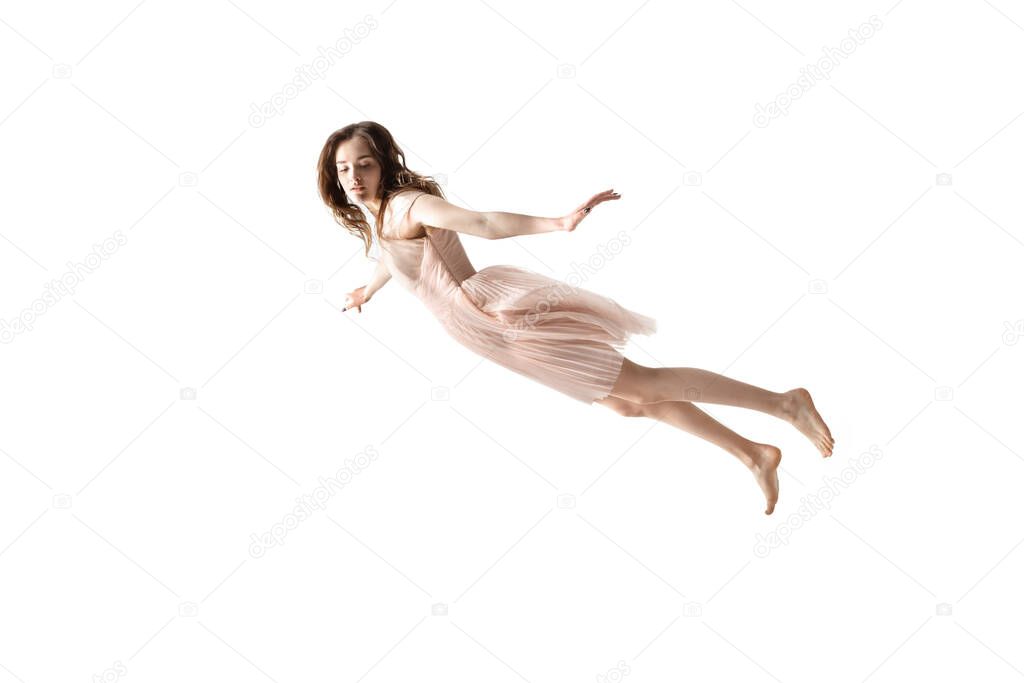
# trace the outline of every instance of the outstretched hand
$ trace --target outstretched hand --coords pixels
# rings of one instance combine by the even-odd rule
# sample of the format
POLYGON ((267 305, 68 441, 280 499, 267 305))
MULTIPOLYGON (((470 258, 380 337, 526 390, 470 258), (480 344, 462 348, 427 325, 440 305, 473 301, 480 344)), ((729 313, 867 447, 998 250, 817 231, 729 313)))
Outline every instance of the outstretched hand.
POLYGON ((570 214, 561 219, 564 230, 572 232, 578 225, 590 212, 597 205, 605 201, 620 199, 622 196, 612 190, 608 190, 597 194, 592 197, 570 214))
POLYGON ((365 285, 354 290, 346 295, 344 306, 342 309, 343 312, 350 308, 355 307, 361 314, 361 306, 368 300, 365 296, 365 285))

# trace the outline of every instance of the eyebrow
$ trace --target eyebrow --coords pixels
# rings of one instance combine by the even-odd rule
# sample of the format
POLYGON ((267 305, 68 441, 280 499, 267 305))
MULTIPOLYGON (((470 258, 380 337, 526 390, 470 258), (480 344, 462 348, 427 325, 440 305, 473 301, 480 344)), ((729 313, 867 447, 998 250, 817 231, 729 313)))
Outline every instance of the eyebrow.
MULTIPOLYGON (((373 155, 366 154, 361 156, 356 160, 359 160, 365 158, 371 157, 373 155)), ((340 165, 344 163, 348 163, 349 162, 342 160, 344 161, 338 161, 337 160, 336 165, 340 165)))

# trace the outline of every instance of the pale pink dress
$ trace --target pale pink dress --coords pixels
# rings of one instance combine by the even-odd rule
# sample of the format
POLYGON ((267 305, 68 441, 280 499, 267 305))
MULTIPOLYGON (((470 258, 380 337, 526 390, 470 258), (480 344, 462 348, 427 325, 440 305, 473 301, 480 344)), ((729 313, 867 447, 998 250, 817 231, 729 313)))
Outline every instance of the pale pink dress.
POLYGON ((502 366, 588 404, 609 394, 623 365, 622 350, 631 334, 651 334, 656 331, 656 320, 626 309, 611 299, 523 268, 496 264, 476 271, 467 256, 457 232, 425 225, 426 236, 414 239, 395 239, 391 225, 401 225, 413 201, 424 192, 404 190, 391 198, 388 212, 391 217, 384 226, 380 257, 394 279, 425 303, 451 337, 475 353, 502 366))

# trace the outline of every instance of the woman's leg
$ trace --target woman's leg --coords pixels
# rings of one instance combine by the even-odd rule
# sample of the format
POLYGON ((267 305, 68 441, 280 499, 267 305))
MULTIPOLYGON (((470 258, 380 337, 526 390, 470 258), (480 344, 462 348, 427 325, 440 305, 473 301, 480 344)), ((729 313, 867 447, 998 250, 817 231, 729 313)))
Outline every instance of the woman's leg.
POLYGON ((686 367, 655 368, 638 365, 625 357, 620 375, 611 393, 633 402, 646 403, 655 403, 663 401, 682 401, 715 403, 742 407, 781 417, 786 394, 773 392, 702 369, 686 367))
POLYGON ((685 367, 655 368, 639 365, 625 358, 618 378, 610 395, 637 404, 654 404, 669 401, 707 402, 742 407, 760 411, 789 422, 805 435, 825 457, 831 455, 834 441, 827 426, 816 409, 807 389, 799 388, 781 393, 773 392, 702 369, 685 367))
POLYGON ((778 485, 777 468, 781 459, 781 451, 776 447, 751 441, 741 436, 689 402, 683 401, 674 401, 646 404, 635 403, 613 396, 609 396, 596 402, 609 408, 622 415, 632 417, 648 417, 663 422, 711 442, 736 457, 753 473, 766 498, 766 514, 771 514, 778 498, 778 485))

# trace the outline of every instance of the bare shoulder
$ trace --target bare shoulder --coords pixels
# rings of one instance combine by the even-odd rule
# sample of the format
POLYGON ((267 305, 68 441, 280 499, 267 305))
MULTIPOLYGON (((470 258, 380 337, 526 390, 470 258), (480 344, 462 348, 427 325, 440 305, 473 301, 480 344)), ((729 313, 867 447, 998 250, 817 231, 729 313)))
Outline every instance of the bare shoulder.
POLYGON ((408 213, 411 224, 418 226, 432 227, 479 236, 489 239, 493 236, 488 228, 487 219, 485 213, 469 209, 453 204, 438 196, 428 194, 415 197, 408 213))
POLYGON ((383 233, 393 239, 416 239, 425 236, 423 225, 413 219, 410 212, 410 208, 419 197, 428 193, 415 189, 406 189, 395 193, 389 200, 383 219, 383 233))

